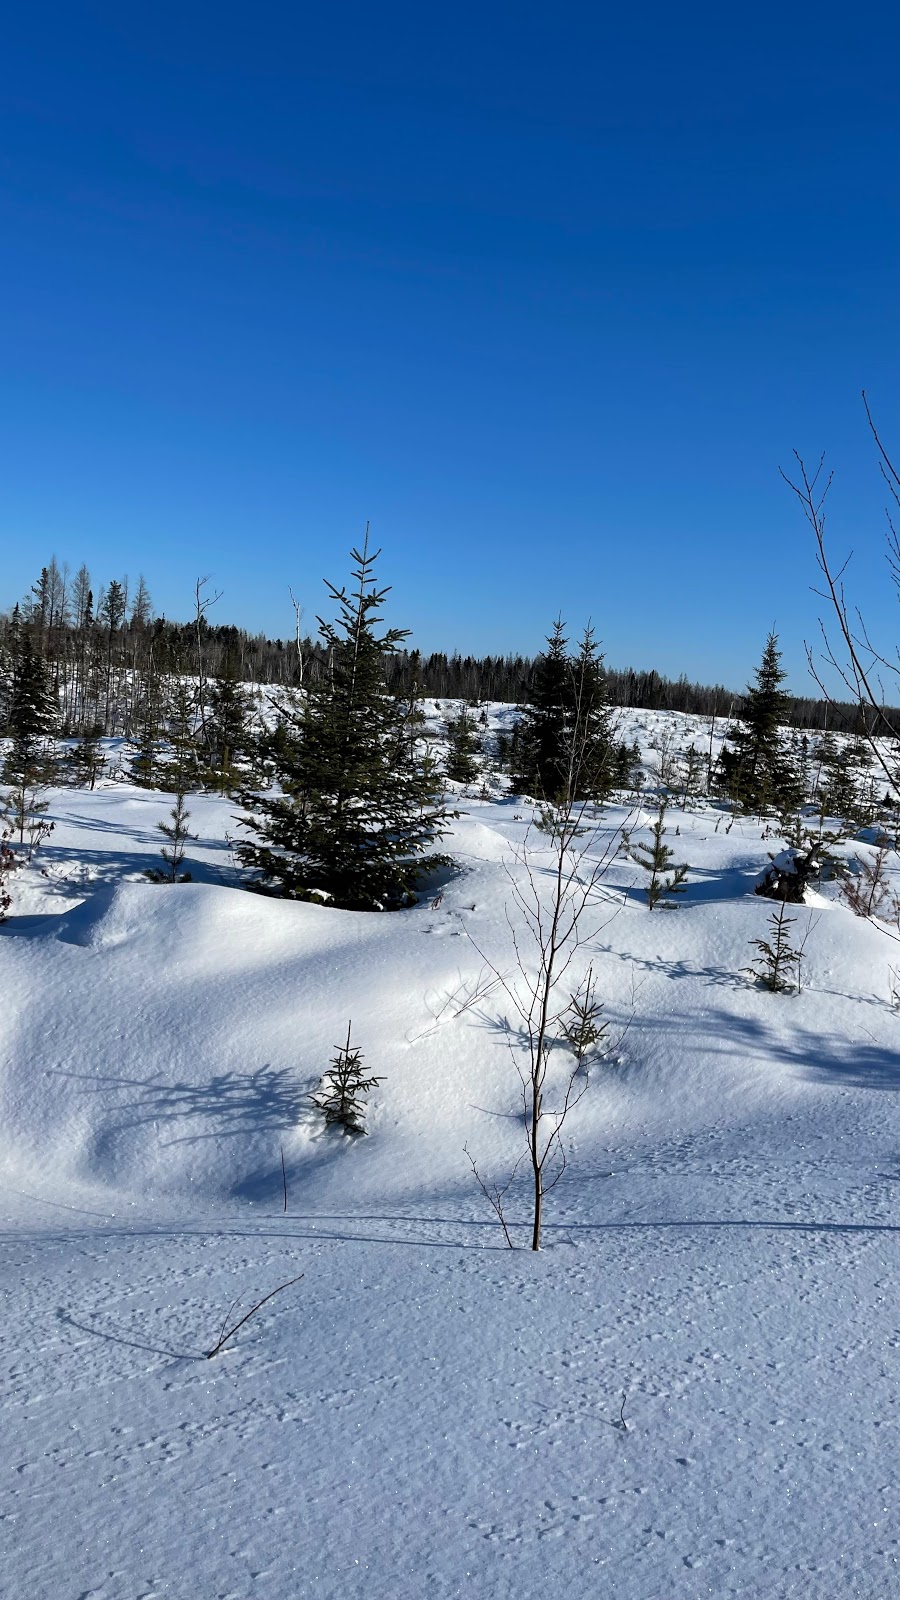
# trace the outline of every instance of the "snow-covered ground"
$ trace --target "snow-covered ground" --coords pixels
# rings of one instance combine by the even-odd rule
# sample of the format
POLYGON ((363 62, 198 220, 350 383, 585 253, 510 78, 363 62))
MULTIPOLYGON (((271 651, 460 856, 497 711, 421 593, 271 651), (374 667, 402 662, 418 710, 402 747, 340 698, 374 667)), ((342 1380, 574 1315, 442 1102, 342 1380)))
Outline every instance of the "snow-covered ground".
MULTIPOLYGON (((826 891, 793 914, 806 945, 802 994, 768 995, 744 975, 773 907, 751 891, 777 840, 707 802, 668 812, 669 842, 692 870, 678 908, 647 913, 641 869, 620 855, 604 879, 581 956, 593 964, 615 1040, 566 1126, 568 1172, 548 1200, 544 1251, 529 1252, 527 1182, 510 1194, 517 1251, 510 1252, 472 1179, 465 1144, 489 1178, 503 1178, 521 1151, 522 1125, 510 1005, 484 968, 513 966, 505 907, 531 810, 509 798, 463 798, 449 847, 459 867, 414 910, 383 918, 261 898, 240 889, 229 846, 236 806, 215 796, 192 798, 191 885, 150 884, 168 797, 120 785, 52 792, 53 838, 13 883, 13 915, 0 932, 0 1207, 3 1217, 1 1594, 32 1600, 131 1600, 135 1597, 531 1600, 561 1584, 572 1597, 886 1597, 898 1591, 900 1296, 900 1017, 890 1004, 889 970, 900 950, 826 891), (325 1133, 306 1099, 351 1019, 368 1070, 377 1075, 365 1140, 325 1133), (212 1362, 205 1359, 224 1319, 301 1272, 212 1362)), ((650 745, 705 736, 702 720, 635 713, 622 734, 650 745)), ((636 842, 650 816, 629 819, 636 842)))

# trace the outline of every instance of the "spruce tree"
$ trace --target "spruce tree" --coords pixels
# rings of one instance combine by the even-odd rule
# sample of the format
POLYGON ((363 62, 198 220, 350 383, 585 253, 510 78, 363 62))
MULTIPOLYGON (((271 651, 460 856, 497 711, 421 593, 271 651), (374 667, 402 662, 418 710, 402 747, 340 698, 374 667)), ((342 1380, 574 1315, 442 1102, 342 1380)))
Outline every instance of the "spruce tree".
POLYGON ((664 841, 666 833, 665 821, 668 803, 664 797, 659 800, 656 818, 650 830, 652 842, 648 845, 640 844, 632 846, 630 836, 625 832, 624 841, 626 851, 635 862, 650 873, 650 880, 647 886, 648 910, 652 911, 661 902, 665 905, 664 896, 686 893, 687 864, 676 864, 674 852, 664 841))
POLYGON ((514 733, 512 752, 513 767, 512 784, 514 789, 550 802, 556 801, 565 790, 568 773, 566 742, 569 702, 569 664, 564 624, 558 617, 546 642, 547 648, 537 659, 532 676, 529 699, 514 733))
POLYGON ((12 692, 17 641, 19 636, 18 606, 13 614, 8 631, 6 644, 0 645, 0 729, 6 730, 8 721, 12 692))
POLYGON ((773 993, 791 993, 800 991, 800 967, 803 956, 802 950, 793 948, 790 943, 790 931, 795 925, 795 919, 787 918, 785 902, 768 919, 770 931, 769 939, 760 938, 749 941, 759 952, 755 965, 743 970, 755 979, 760 986, 773 993))
POLYGON ((177 674, 170 683, 166 716, 169 751, 156 762, 157 779, 160 784, 167 785, 175 792, 188 792, 200 787, 200 762, 196 737, 197 697, 194 687, 187 678, 177 674))
POLYGON ((331 1062, 329 1069, 309 1097, 313 1106, 324 1114, 326 1126, 339 1126, 348 1134, 358 1136, 366 1134, 364 1102, 369 1092, 384 1080, 375 1076, 364 1077, 362 1063, 363 1055, 359 1047, 351 1047, 351 1035, 352 1023, 348 1023, 347 1037, 344 1046, 335 1046, 336 1053, 331 1062))
POLYGON ((585 1062, 598 1053, 609 1031, 609 1024, 603 1019, 604 1005, 597 997, 593 969, 591 965, 582 984, 570 997, 569 1003, 559 1018, 560 1032, 566 1044, 573 1052, 580 1072, 585 1072, 585 1062))
POLYGON ((592 630, 588 625, 570 670, 567 742, 570 753, 569 777, 568 781, 572 797, 576 800, 604 801, 619 783, 628 764, 629 753, 616 742, 613 715, 610 707, 603 659, 592 630))
POLYGON ((703 792, 706 776, 707 764, 704 756, 692 742, 687 749, 679 752, 677 778, 677 787, 679 794, 679 806, 684 810, 690 801, 700 796, 703 792))
POLYGON ((98 777, 102 776, 105 766, 105 762, 100 743, 102 731, 98 724, 85 731, 72 750, 69 758, 74 772, 74 780, 77 785, 86 785, 92 792, 98 777))
POLYGON ((38 750, 45 750, 47 741, 56 725, 57 717, 44 665, 32 642, 31 631, 27 626, 14 629, 6 722, 6 734, 15 740, 26 741, 28 758, 33 760, 38 750))
POLYGON ((50 741, 57 718, 43 663, 33 646, 29 629, 23 628, 17 638, 11 678, 6 730, 11 742, 3 764, 3 780, 21 790, 47 782, 53 776, 54 764, 50 741))
POLYGON ((874 765, 869 745, 865 737, 858 735, 852 739, 839 741, 829 732, 820 742, 818 753, 820 764, 817 803, 823 815, 839 818, 855 828, 872 822, 878 809, 877 792, 873 772, 874 765))
POLYGON ((110 732, 110 714, 114 696, 114 673, 113 664, 114 646, 125 620, 127 601, 125 587, 114 578, 101 594, 97 617, 98 623, 106 630, 105 672, 104 731, 110 732))
POLYGON ((839 818, 844 821, 853 817, 856 806, 856 775, 848 759, 848 747, 845 741, 841 743, 829 732, 823 739, 820 746, 821 767, 818 800, 823 815, 839 818))
POLYGON ((723 789, 741 810, 751 813, 791 810, 800 800, 798 780, 783 731, 788 715, 789 698, 782 687, 787 675, 782 669, 777 636, 770 632, 753 684, 749 686, 739 724, 729 729, 721 757, 721 776, 723 789))
POLYGON ((8 833, 4 830, 0 835, 0 924, 5 921, 12 904, 12 899, 8 887, 9 876, 15 869, 17 864, 15 854, 7 843, 8 833))
POLYGON ((144 713, 141 718, 130 764, 132 782, 138 786, 148 788, 157 788, 159 742, 158 737, 158 729, 144 707, 144 713))
POLYGON ((806 731, 795 731, 791 734, 789 757, 795 781, 796 804, 800 805, 809 801, 814 781, 815 754, 810 736, 806 731))
POLYGON ((379 553, 368 553, 368 531, 362 552, 353 549, 354 591, 325 585, 339 612, 335 623, 318 620, 328 665, 294 703, 281 702, 282 730, 279 739, 270 741, 267 755, 282 793, 242 792, 242 802, 249 808, 241 823, 256 837, 239 848, 240 860, 261 872, 263 880, 296 898, 324 897, 340 907, 364 910, 394 909, 412 903, 419 877, 448 859, 431 848, 447 828, 435 767, 412 736, 411 704, 388 693, 385 662, 398 651, 408 632, 394 627, 379 633, 380 612, 389 590, 376 587, 373 569, 379 553))
POLYGON ((875 765, 869 741, 863 734, 857 733, 847 752, 847 762, 853 786, 853 804, 847 815, 857 826, 870 826, 874 820, 878 809, 877 794, 874 773, 875 765))
POLYGON ((160 853, 165 864, 165 870, 148 869, 147 875, 153 882, 186 883, 192 881, 190 872, 182 871, 188 842, 197 838, 188 828, 190 815, 185 806, 185 793, 180 791, 176 793, 176 802, 170 813, 171 823, 159 822, 156 826, 169 843, 161 847, 160 853))
POLYGON ((212 684, 209 694, 206 727, 212 782, 224 791, 230 788, 234 781, 234 764, 246 751, 251 741, 249 722, 250 708, 246 692, 236 676, 233 662, 229 657, 222 676, 212 684))
POLYGON ((159 770, 160 758, 160 740, 163 711, 161 683, 156 673, 151 670, 146 674, 142 687, 137 716, 137 733, 133 741, 134 753, 130 762, 132 781, 141 787, 158 788, 162 782, 159 770))
POLYGON ((447 722, 449 748, 445 767, 447 778, 465 785, 473 782, 478 775, 479 768, 478 757, 481 752, 481 741, 467 708, 464 704, 458 717, 447 722))
POLYGON ((602 657, 590 626, 584 632, 576 658, 569 658, 563 621, 557 619, 544 652, 536 662, 528 704, 514 732, 511 754, 513 787, 521 792, 532 794, 553 806, 567 800, 604 800, 618 783, 629 760, 626 752, 616 743, 602 657))

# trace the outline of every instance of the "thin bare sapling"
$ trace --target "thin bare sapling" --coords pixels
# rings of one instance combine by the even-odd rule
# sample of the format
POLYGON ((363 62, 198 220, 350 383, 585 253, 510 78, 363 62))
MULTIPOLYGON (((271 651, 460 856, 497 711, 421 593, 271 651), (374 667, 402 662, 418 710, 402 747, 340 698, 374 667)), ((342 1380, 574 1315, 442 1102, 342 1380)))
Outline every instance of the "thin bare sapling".
POLYGON ((573 675, 571 724, 567 736, 565 781, 555 801, 541 806, 538 827, 533 824, 505 867, 508 891, 505 913, 513 950, 512 972, 505 973, 480 950, 469 929, 467 933, 485 964, 490 967, 520 1024, 516 1034, 508 1036, 511 1057, 520 1082, 526 1148, 523 1156, 530 1168, 532 1192, 531 1250, 541 1249, 545 1198, 562 1178, 567 1161, 562 1129, 589 1085, 577 1054, 562 1067, 563 1052, 559 1050, 560 993, 584 944, 612 919, 599 910, 610 905, 600 887, 621 847, 622 827, 605 824, 600 806, 580 797, 588 786, 583 779, 592 759, 590 709, 582 697, 576 662, 573 675), (562 1070, 550 1071, 556 1059, 562 1070))

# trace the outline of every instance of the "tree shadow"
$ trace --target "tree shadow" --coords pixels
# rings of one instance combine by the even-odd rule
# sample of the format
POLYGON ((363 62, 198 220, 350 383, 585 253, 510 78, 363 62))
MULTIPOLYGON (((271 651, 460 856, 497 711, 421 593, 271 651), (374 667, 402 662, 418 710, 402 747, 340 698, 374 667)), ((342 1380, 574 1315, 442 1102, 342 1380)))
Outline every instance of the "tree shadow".
MULTIPOLYGON (((696 1054, 714 1057, 758 1058, 762 1064, 774 1062, 788 1067, 809 1081, 834 1084, 840 1087, 883 1090, 900 1090, 900 1051, 891 1045, 883 1044, 872 1036, 867 1043, 797 1024, 787 1029, 783 1025, 792 1019, 782 1016, 782 1025, 777 1029, 758 1017, 739 1016, 721 1010, 699 1017, 694 1014, 638 1017, 632 1025, 637 1036, 656 1032, 689 1034, 696 1047, 696 1054)), ((772 997, 772 1004, 790 1009, 792 996, 772 997)))
MULTIPOLYGON (((900 1090, 900 1050, 871 1036, 869 1042, 848 1039, 845 1035, 795 1025, 786 1030, 782 1023, 790 1023, 791 996, 772 997, 773 1004, 783 1008, 778 1028, 757 1017, 740 1016, 720 1009, 698 1017, 696 1013, 628 1016, 610 1008, 603 1016, 615 1028, 626 1026, 635 1040, 655 1034, 690 1035, 696 1055, 716 1059, 757 1057, 761 1063, 774 1062, 789 1067, 809 1081, 834 1084, 842 1088, 900 1090)), ((685 961, 631 957, 626 952, 606 952, 647 971, 660 971, 673 978, 702 977, 712 986, 727 988, 753 988, 738 975, 713 968, 693 967, 685 961)), ((528 1049, 528 1033, 506 1015, 475 1007, 471 1014, 479 1027, 504 1037, 513 1049, 528 1049)), ((592 1072, 603 1073, 605 1063, 602 1052, 592 1064, 592 1072)), ((867 1006, 882 1004, 862 996, 852 998, 867 1006)), ((567 1048, 561 1040, 554 1040, 554 1054, 567 1048)), ((616 1076, 621 1081, 626 1075, 617 1064, 616 1076)), ((631 1071, 640 1071, 640 1060, 636 1058, 631 1071)))
MULTIPOLYGON (((168 842, 161 835, 149 835, 149 842, 157 846, 156 850, 81 849, 67 846, 45 846, 40 859, 64 872, 68 865, 87 867, 93 873, 89 882, 98 885, 119 882, 127 873, 146 878, 147 870, 158 870, 163 864, 159 849, 168 842)), ((192 882, 235 885, 244 881, 239 868, 225 868, 190 853, 192 843, 204 851, 227 852, 230 847, 225 841, 188 840, 184 867, 191 872, 192 882)), ((83 885, 71 880, 76 888, 81 889, 83 885)))
MULTIPOLYGON (((289 1212, 285 1219, 270 1217, 251 1227, 228 1222, 188 1228, 137 1225, 90 1229, 90 1238, 126 1242, 144 1238, 156 1241, 177 1240, 261 1241, 376 1245, 391 1249, 466 1250, 507 1256, 508 1250, 495 1221, 442 1214, 312 1212, 301 1220, 289 1212), (430 1228, 447 1230, 446 1238, 406 1232, 411 1227, 420 1230, 430 1228), (404 1230, 399 1236, 388 1231, 396 1226, 404 1230)), ((688 1234, 751 1232, 756 1233, 853 1237, 900 1234, 900 1223, 736 1216, 720 1217, 653 1218, 544 1222, 546 1240, 566 1243, 573 1234, 655 1234, 673 1232, 688 1234)), ((94 1336, 175 1359, 205 1360, 205 1353, 179 1351, 145 1342, 77 1321, 63 1308, 57 1309, 57 1319, 94 1336)), ((19 1240, 26 1236, 44 1242, 71 1243, 72 1234, 14 1232, 7 1236, 19 1240)), ((510 1218, 511 1228, 530 1232, 531 1220, 526 1201, 523 1214, 510 1218)))
POLYGON ((701 868, 689 866, 684 895, 679 897, 680 902, 687 906, 739 899, 752 895, 761 872, 767 863, 763 856, 751 862, 734 864, 724 869, 701 868))
POLYGON ((641 971, 662 974, 672 979, 701 978, 710 986, 733 989, 747 988, 747 980, 738 973, 710 965, 698 966, 683 958, 679 959, 638 955, 628 951, 615 949, 610 945, 596 943, 591 947, 602 954, 641 971))
MULTIPOLYGON (((106 836, 118 836, 137 842, 152 844, 160 837, 155 827, 151 828, 137 826, 133 823, 116 822, 93 816, 87 817, 62 811, 50 811, 50 818, 69 830, 100 834, 106 836)), ((48 844, 43 848, 46 855, 65 853, 56 844, 48 844)), ((161 804, 161 820, 167 808, 161 804)))
POLYGON ((73 1317, 63 1308, 59 1307, 56 1312, 56 1319, 61 1324, 112 1343, 176 1360, 201 1361, 206 1359, 205 1353, 193 1351, 189 1352, 176 1350, 124 1337, 116 1333, 80 1322, 73 1317))
POLYGON ((308 1093, 312 1083, 299 1083, 288 1069, 278 1069, 266 1064, 252 1071, 219 1073, 199 1083, 162 1081, 159 1077, 136 1079, 104 1074, 75 1073, 64 1069, 48 1069, 51 1075, 78 1081, 86 1093, 105 1095, 119 1091, 123 1097, 114 1103, 120 1119, 111 1137, 148 1124, 187 1124, 188 1129, 162 1141, 164 1145, 195 1144, 206 1140, 231 1139, 249 1135, 289 1132, 309 1117, 308 1093))
MULTIPOLYGON (((152 827, 137 826, 133 821, 117 822, 93 815, 85 817, 74 813, 55 812, 50 810, 49 818, 70 830, 124 838, 133 842, 159 846, 165 842, 156 823, 152 827)), ((174 796, 164 791, 148 791, 158 803, 153 806, 158 821, 167 821, 174 796)), ((231 847, 228 840, 215 836, 206 836, 200 831, 196 843, 204 850, 228 851, 231 847)), ((51 841, 43 846, 42 854, 50 857, 62 854, 80 854, 51 841)), ((194 822, 194 815, 190 812, 190 821, 194 822)))

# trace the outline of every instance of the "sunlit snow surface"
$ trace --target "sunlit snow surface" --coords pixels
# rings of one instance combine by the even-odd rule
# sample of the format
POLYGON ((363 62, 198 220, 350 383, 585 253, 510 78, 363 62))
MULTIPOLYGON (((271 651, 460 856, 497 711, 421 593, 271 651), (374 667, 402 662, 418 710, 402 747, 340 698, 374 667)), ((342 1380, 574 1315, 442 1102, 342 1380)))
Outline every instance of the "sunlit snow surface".
MULTIPOLYGON (((53 840, 13 885, 13 916, 0 933, 0 1211, 3 1217, 1 1594, 29 1600, 120 1600, 156 1596, 417 1600, 421 1597, 675 1597, 888 1596, 897 1592, 900 1194, 900 1017, 889 1005, 889 969, 900 953, 885 934, 853 917, 829 887, 796 917, 807 943, 803 994, 772 997, 743 975, 772 906, 751 893, 756 876, 782 841, 706 802, 668 813, 669 842, 692 871, 678 909, 647 914, 641 869, 619 856, 603 881, 584 944, 618 1038, 565 1128, 569 1170, 548 1201, 544 1252, 529 1253, 527 1183, 510 1193, 517 1252, 510 1252, 473 1182, 464 1144, 491 1178, 502 1178, 522 1150, 513 1013, 499 986, 456 1015, 487 963, 512 968, 505 904, 532 808, 463 796, 449 846, 460 868, 410 912, 381 918, 265 899, 239 889, 227 838, 238 832, 232 801, 193 797, 192 884, 170 888, 147 883, 169 799, 122 785, 52 792, 53 840), (363 1141, 323 1134, 305 1099, 351 1020, 377 1088, 363 1141), (204 1359, 233 1300, 235 1313, 300 1271, 304 1280, 265 1306, 215 1361, 204 1359)), ((634 712, 625 731, 648 747, 674 726, 678 740, 705 735, 701 721, 634 712)))

